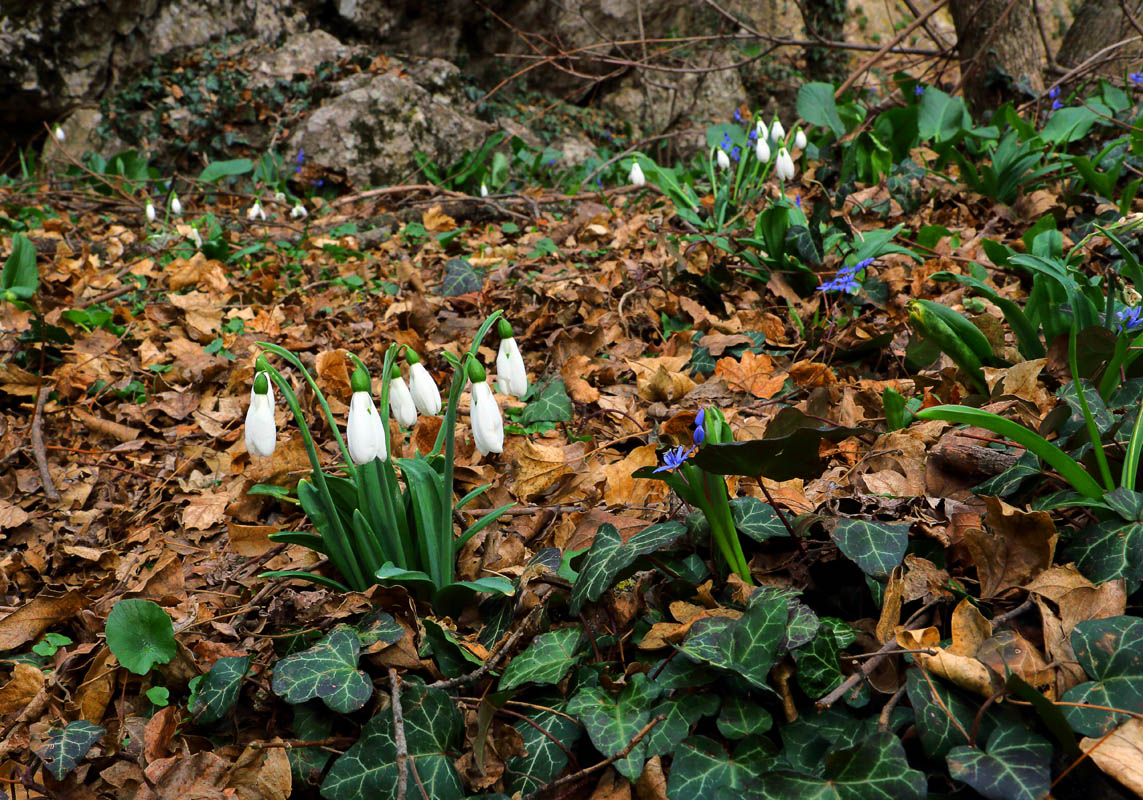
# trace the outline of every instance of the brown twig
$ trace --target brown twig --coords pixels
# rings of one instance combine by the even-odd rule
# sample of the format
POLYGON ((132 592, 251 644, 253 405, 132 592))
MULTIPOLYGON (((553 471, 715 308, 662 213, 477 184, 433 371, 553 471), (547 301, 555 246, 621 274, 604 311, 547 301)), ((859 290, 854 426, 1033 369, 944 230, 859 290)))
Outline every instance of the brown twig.
POLYGON ((42 431, 43 409, 52 390, 48 387, 40 387, 31 423, 30 437, 32 449, 38 468, 45 496, 50 500, 57 501, 60 497, 50 473, 42 431))
POLYGON ((396 749, 396 761, 398 776, 396 791, 396 800, 405 800, 407 787, 409 760, 407 740, 405 733, 402 707, 400 697, 400 679, 394 667, 389 667, 388 671, 391 688, 391 696, 394 730, 394 741, 396 749))
POLYGON ((911 23, 860 65, 838 88, 835 92, 835 97, 840 98, 860 77, 889 52, 907 38, 915 29, 919 27, 931 16, 946 6, 949 0, 938 0, 934 4, 924 11, 911 23))
POLYGON ((663 714, 651 719, 633 738, 621 751, 603 761, 554 781, 526 796, 523 800, 538 800, 543 797, 548 797, 550 790, 579 780, 608 766, 613 763, 626 757, 657 724, 666 719, 667 715, 663 714))
POLYGON ((472 672, 451 679, 441 680, 429 685, 429 688, 440 689, 449 689, 477 681, 497 665, 531 626, 535 619, 543 610, 543 606, 539 605, 532 610, 517 629, 492 653, 485 660, 483 664, 472 672))

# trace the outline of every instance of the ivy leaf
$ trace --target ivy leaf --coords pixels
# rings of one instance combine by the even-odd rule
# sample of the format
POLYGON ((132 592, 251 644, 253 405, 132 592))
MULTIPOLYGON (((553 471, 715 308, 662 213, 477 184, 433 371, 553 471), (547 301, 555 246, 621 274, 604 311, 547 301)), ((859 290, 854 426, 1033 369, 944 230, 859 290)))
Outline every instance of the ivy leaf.
POLYGON ((1143 578, 1143 524, 1118 520, 1108 520, 1077 531, 1065 553, 1066 558, 1074 561, 1084 576, 1094 583, 1102 583, 1122 577, 1133 579, 1143 578))
POLYGON ((876 721, 857 719, 850 710, 844 707, 834 706, 817 715, 802 715, 794 722, 781 727, 784 759, 794 770, 814 774, 821 774, 824 768, 823 761, 828 753, 841 748, 853 747, 865 740, 870 732, 876 730, 876 721))
POLYGON ((757 497, 740 497, 730 501, 733 522, 737 530, 757 542, 762 542, 775 537, 789 537, 789 532, 772 507, 757 497))
POLYGON ((356 624, 356 628, 359 640, 362 648, 369 648, 375 645, 388 645, 398 643, 404 637, 404 630, 391 615, 383 611, 376 611, 369 614, 356 624))
POLYGON ((679 742, 688 736, 691 728, 701 717, 713 715, 719 709, 719 699, 715 694, 683 694, 676 699, 661 699, 650 711, 651 718, 662 715, 667 717, 655 726, 645 737, 647 757, 674 752, 679 742))
POLYGON ((201 724, 208 725, 217 721, 227 714, 237 701, 243 679, 253 660, 248 656, 229 656, 217 659, 207 674, 195 689, 188 705, 188 709, 201 724))
POLYGON ((728 739, 739 739, 764 733, 772 727, 772 717, 765 708, 744 698, 741 694, 735 693, 723 698, 721 712, 717 720, 717 726, 720 733, 728 739))
POLYGON ((746 612, 737 620, 721 617, 704 618, 695 622, 679 649, 690 658, 740 675, 756 687, 772 691, 767 682, 768 674, 784 640, 790 608, 785 597, 777 593, 763 595, 756 594, 746 612))
POLYGON ((86 755, 90 749, 105 733, 105 729, 88 721, 81 720, 69 723, 63 728, 52 729, 47 735, 45 745, 35 753, 43 760, 45 768, 58 780, 62 780, 86 755))
POLYGON ((863 572, 875 578, 885 579, 894 568, 902 563, 908 542, 909 524, 890 524, 857 519, 845 518, 838 520, 830 535, 843 554, 856 563, 863 572))
POLYGON ((879 731, 872 734, 856 746, 831 753, 826 757, 824 774, 820 777, 784 771, 770 772, 760 780, 760 795, 767 797, 797 798, 805 800, 921 800, 926 797, 927 788, 925 775, 920 771, 909 768, 901 742, 893 733, 879 731))
MULTIPOLYGON (((318 741, 331 737, 334 719, 322 703, 314 701, 293 705, 293 720, 292 731, 297 738, 304 741, 318 741)), ((293 778, 298 786, 318 787, 321 776, 333 754, 320 747, 295 747, 287 750, 293 778)))
POLYGON ((163 664, 169 663, 177 652, 172 623, 167 613, 154 601, 140 599, 124 599, 118 601, 106 620, 106 637, 108 646, 122 666, 136 674, 145 675, 156 663, 163 664))
MULTIPOLYGON (((512 725, 521 735, 526 756, 512 756, 506 762, 507 772, 514 776, 509 788, 512 793, 527 794, 540 788, 556 778, 568 763, 566 749, 571 750, 582 735, 583 729, 579 724, 565 715, 546 711, 537 711, 528 715, 531 722, 521 719, 512 725)), ((563 710, 562 705, 552 706, 554 712, 563 710)))
POLYGON ((984 751, 968 746, 958 746, 949 751, 947 760, 950 776, 967 784, 989 800, 1038 800, 1048 794, 1050 787, 1050 764, 1052 756, 1052 745, 1043 738, 1013 723, 993 731, 989 737, 984 751))
POLYGON ((526 405, 521 414, 521 421, 525 424, 532 424, 542 422, 570 422, 572 418, 572 405, 562 378, 555 377, 547 381, 536 391, 535 398, 526 405))
MULTIPOLYGON (((1072 631, 1070 642, 1080 664, 1093 681, 1072 688, 1063 695, 1063 701, 1111 707, 1143 714, 1143 619, 1125 616, 1079 622, 1072 631)), ((1100 737, 1130 717, 1101 709, 1064 706, 1064 716, 1075 731, 1088 737, 1100 737)))
POLYGON ((742 792, 755 787, 761 775, 771 769, 778 760, 771 747, 763 739, 752 737, 740 743, 732 756, 717 742, 705 736, 695 736, 684 739, 676 749, 666 789, 669 800, 692 800, 696 798, 741 796, 742 792))
POLYGON ((453 297, 482 290, 484 281, 483 273, 472 265, 467 259, 460 257, 449 260, 446 264, 440 291, 441 297, 453 297))
POLYGON ((624 543, 615 527, 608 522, 600 526, 569 596, 569 610, 573 615, 578 613, 585 600, 593 602, 599 599, 607 589, 620 579, 623 572, 641 556, 664 549, 675 543, 686 531, 685 525, 677 522, 667 522, 652 525, 633 535, 624 543))
MULTIPOLYGON (((410 787, 413 796, 424 796, 438 800, 461 800, 465 795, 463 785, 449 752, 462 731, 463 721, 452 700, 445 692, 414 683, 403 683, 401 701, 408 754, 417 777, 415 782, 410 769, 410 787)), ((365 798, 394 796, 398 773, 396 761, 397 753, 391 699, 386 695, 378 712, 364 727, 360 739, 335 762, 321 787, 321 795, 329 800, 361 800, 365 798)))
POLYGON ((317 697, 322 699, 331 710, 347 714, 364 706, 372 694, 372 684, 365 672, 356 669, 361 646, 357 632, 352 627, 343 624, 336 627, 313 647, 285 658, 278 662, 274 669, 272 690, 292 705, 317 697))
POLYGON ((585 640, 580 626, 573 626, 538 635, 523 652, 513 658, 504 670, 499 683, 498 691, 505 691, 529 682, 539 684, 554 684, 559 682, 578 661, 577 654, 585 640))
MULTIPOLYGON (((910 669, 907 674, 906 689, 909 701, 914 710, 915 722, 923 749, 928 756, 935 759, 943 758, 954 747, 968 745, 966 733, 973 728, 976 708, 931 674, 927 679, 920 669, 910 669)), ((977 735, 985 736, 985 730, 977 735)))
POLYGON ((817 699, 825 695, 844 682, 845 677, 841 671, 839 656, 842 649, 845 645, 834 632, 839 625, 848 630, 849 626, 837 620, 823 618, 820 631, 810 642, 792 653, 797 666, 797 683, 810 698, 817 699))
POLYGON ((426 617, 421 620, 425 630, 425 637, 442 674, 450 678, 459 676, 480 666, 484 662, 460 643, 454 632, 444 627, 435 621, 426 617))
MULTIPOLYGON (((650 708, 661 689, 641 672, 632 676, 629 683, 616 698, 599 687, 583 687, 568 703, 568 713, 578 716, 596 749, 606 757, 614 756, 625 749, 651 718, 650 708)), ((615 768, 633 783, 639 778, 645 761, 646 739, 643 739, 628 755, 614 763, 615 768)))

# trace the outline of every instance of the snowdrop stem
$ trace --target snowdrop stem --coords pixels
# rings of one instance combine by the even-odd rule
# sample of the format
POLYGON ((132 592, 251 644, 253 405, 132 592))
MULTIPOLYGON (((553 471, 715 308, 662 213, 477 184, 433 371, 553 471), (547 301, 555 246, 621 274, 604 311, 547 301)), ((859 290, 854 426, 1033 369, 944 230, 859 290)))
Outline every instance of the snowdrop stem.
MULTIPOLYGON (((333 501, 319 458, 313 438, 297 398, 291 386, 277 369, 270 365, 263 354, 257 358, 257 369, 266 374, 278 386, 302 432, 303 440, 312 468, 312 478, 330 525, 331 536, 325 538, 331 560, 354 590, 363 591, 373 583, 372 579, 367 580, 362 572, 349 538, 341 523, 337 508, 333 501)), ((352 463, 346 451, 346 462, 352 463)), ((299 361, 297 366, 304 370, 299 361)))
MULTIPOLYGON (((356 467, 349 453, 348 448, 340 432, 339 427, 330 409, 328 402, 312 376, 299 359, 288 350, 272 343, 259 341, 255 343, 261 348, 282 358, 299 371, 310 386, 323 410, 329 427, 335 437, 341 451, 350 478, 356 480, 356 467)), ((300 416, 300 412, 294 412, 300 424, 304 426, 304 419, 300 416)), ((264 356, 259 356, 259 362, 266 363, 264 356)))

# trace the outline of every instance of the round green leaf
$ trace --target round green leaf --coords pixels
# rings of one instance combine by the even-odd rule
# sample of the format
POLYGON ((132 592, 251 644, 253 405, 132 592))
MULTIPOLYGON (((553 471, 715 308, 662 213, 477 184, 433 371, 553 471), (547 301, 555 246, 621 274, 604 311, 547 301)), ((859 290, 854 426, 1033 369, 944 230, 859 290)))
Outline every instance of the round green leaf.
POLYGON ((106 637, 109 648, 120 664, 133 673, 141 675, 146 674, 156 663, 163 664, 169 663, 176 655, 176 644, 171 619, 160 606, 152 601, 139 599, 125 599, 117 602, 106 620, 106 637))

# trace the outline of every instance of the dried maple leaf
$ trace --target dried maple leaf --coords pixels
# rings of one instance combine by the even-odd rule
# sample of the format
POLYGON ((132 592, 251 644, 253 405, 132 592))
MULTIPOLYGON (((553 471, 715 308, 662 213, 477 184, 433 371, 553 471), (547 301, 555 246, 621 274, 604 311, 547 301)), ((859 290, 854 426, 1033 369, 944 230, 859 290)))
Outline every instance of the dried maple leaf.
POLYGON ((773 361, 767 354, 755 354, 746 350, 740 359, 726 357, 719 360, 715 367, 715 375, 724 379, 732 389, 745 392, 761 399, 769 399, 780 391, 787 377, 786 373, 781 372, 775 373, 773 361))

